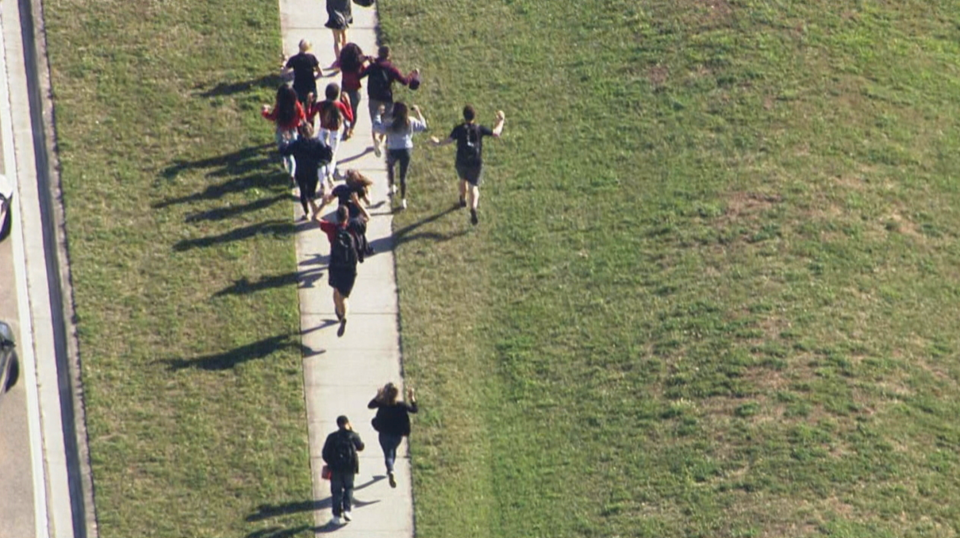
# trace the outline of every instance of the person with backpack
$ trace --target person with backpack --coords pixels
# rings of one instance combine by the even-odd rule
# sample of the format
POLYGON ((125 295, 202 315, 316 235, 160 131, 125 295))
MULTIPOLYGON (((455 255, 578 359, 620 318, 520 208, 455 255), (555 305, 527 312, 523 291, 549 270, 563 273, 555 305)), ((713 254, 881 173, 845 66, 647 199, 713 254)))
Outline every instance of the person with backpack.
POLYGON ((300 136, 291 142, 284 144, 280 149, 281 155, 294 157, 296 163, 295 170, 295 180, 299 189, 300 200, 304 213, 303 220, 309 219, 312 208, 314 216, 320 213, 315 201, 320 167, 331 161, 332 155, 331 148, 314 136, 313 127, 308 123, 302 123, 299 129, 300 136))
POLYGON ((471 216, 471 224, 476 225, 479 221, 477 212, 479 203, 479 188, 482 181, 482 138, 486 136, 500 137, 504 125, 505 117, 503 111, 497 111, 495 125, 493 129, 480 125, 476 123, 476 110, 468 104, 463 110, 464 122, 455 126, 448 137, 442 141, 435 137, 431 137, 431 144, 435 146, 441 146, 456 142, 457 146, 455 166, 460 182, 460 191, 459 203, 460 207, 467 207, 468 183, 469 185, 469 201, 471 216))
MULTIPOLYGON (((339 58, 342 47, 347 43, 347 30, 349 26, 353 22, 351 4, 352 0, 326 0, 326 10, 328 15, 328 19, 324 26, 332 30, 334 43, 334 58, 339 58)), ((334 65, 338 65, 335 60, 334 65)))
POLYGON ((369 192, 373 182, 357 170, 353 169, 348 169, 345 175, 345 180, 343 184, 337 186, 331 191, 324 195, 320 207, 320 211, 334 199, 338 199, 338 206, 347 206, 350 219, 359 218, 364 207, 370 205, 369 192), (359 204, 362 200, 363 205, 359 204))
POLYGON ((341 138, 345 141, 351 137, 358 118, 358 107, 361 99, 360 90, 362 86, 360 79, 360 75, 370 58, 365 56, 361 48, 356 43, 347 43, 340 52, 339 63, 341 74, 341 86, 344 93, 348 96, 353 120, 349 125, 341 138))
POLYGON ((396 102, 393 109, 394 115, 386 124, 382 117, 384 110, 382 106, 373 119, 372 129, 374 133, 384 134, 386 138, 388 183, 388 195, 396 194, 395 175, 395 166, 399 163, 401 202, 402 209, 407 209, 406 186, 407 173, 412 156, 413 142, 413 134, 427 130, 427 123, 419 108, 415 104, 409 109, 417 114, 417 118, 410 118, 408 108, 403 102, 396 102))
POLYGON ((371 424, 378 433, 379 443, 383 451, 389 483, 393 489, 397 486, 394 470, 397 449, 405 436, 409 436, 411 430, 409 414, 418 412, 414 391, 411 387, 407 389, 407 401, 398 401, 400 390, 392 383, 387 383, 384 387, 380 388, 375 396, 368 404, 368 409, 378 409, 371 424))
MULTIPOLYGON (((261 116, 275 124, 275 138, 279 149, 297 138, 299 125, 305 120, 305 114, 303 108, 298 101, 296 92, 290 87, 284 84, 278 88, 274 105, 262 105, 261 116)), ((295 159, 291 156, 285 156, 282 161, 284 169, 295 183, 295 159)))
MULTIPOLYGON (((393 83, 398 82, 408 87, 413 80, 419 80, 419 69, 414 69, 409 75, 405 76, 392 64, 390 57, 390 47, 381 45, 378 50, 377 58, 366 66, 360 73, 360 78, 368 77, 368 110, 372 119, 383 106, 385 119, 392 117, 394 100, 393 91, 393 83)), ((382 153, 381 145, 386 136, 375 132, 372 134, 375 156, 380 157, 382 153)))
POLYGON ((310 42, 303 38, 299 43, 299 53, 292 56, 286 61, 283 67, 283 75, 292 70, 294 75, 293 88, 301 105, 306 106, 308 94, 317 92, 316 77, 322 74, 318 59, 310 52, 311 48, 310 42))
POLYGON ((338 430, 328 435, 323 446, 321 455, 330 473, 330 482, 332 502, 333 523, 338 526, 344 521, 348 522, 352 520, 351 510, 355 476, 359 471, 359 461, 358 452, 364 451, 364 444, 358 434, 354 432, 347 416, 341 415, 336 419, 338 430))
POLYGON ((312 124, 315 117, 319 116, 320 120, 319 139, 331 148, 332 154, 330 162, 321 168, 321 176, 330 191, 333 187, 333 180, 336 168, 336 155, 341 137, 341 130, 346 122, 353 122, 353 117, 349 104, 342 100, 347 97, 341 93, 339 85, 330 82, 325 89, 325 100, 317 103, 311 102, 309 109, 306 114, 307 121, 312 124))
POLYGON ((335 312, 340 324, 337 335, 342 338, 347 323, 348 301, 356 280, 357 264, 361 262, 366 249, 363 240, 369 215, 360 203, 354 192, 353 199, 362 214, 357 218, 351 219, 346 205, 339 206, 337 210, 337 223, 321 219, 316 212, 314 216, 320 227, 327 235, 330 242, 330 252, 328 272, 328 282, 332 289, 335 312))

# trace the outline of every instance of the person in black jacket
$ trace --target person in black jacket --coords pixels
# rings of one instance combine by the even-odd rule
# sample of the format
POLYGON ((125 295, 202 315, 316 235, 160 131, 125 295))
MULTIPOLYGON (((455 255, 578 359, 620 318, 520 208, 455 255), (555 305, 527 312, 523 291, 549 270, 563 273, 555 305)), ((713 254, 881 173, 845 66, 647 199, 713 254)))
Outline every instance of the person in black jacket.
POLYGON ((300 193, 300 200, 304 213, 304 220, 309 219, 311 207, 314 214, 319 214, 319 209, 316 203, 316 194, 318 183, 318 173, 320 166, 329 163, 332 158, 332 149, 314 136, 314 129, 309 123, 302 123, 299 127, 299 138, 284 144, 280 147, 280 154, 286 156, 292 155, 296 161, 295 172, 295 177, 300 193))
POLYGON ((352 520, 350 511, 351 507, 355 476, 359 471, 359 463, 358 452, 364 450, 364 445, 358 434, 353 431, 347 416, 342 415, 337 418, 338 430, 328 435, 322 450, 322 457, 330 471, 330 478, 333 518, 333 523, 338 525, 342 523, 341 518, 346 521, 352 520))
POLYGON ((410 422, 409 413, 414 413, 418 411, 413 388, 407 388, 407 401, 398 401, 399 389, 392 383, 388 383, 377 391, 377 395, 369 402, 368 408, 378 410, 373 422, 373 426, 379 433, 379 442, 383 451, 390 485, 394 489, 397 485, 394 470, 397 449, 401 442, 403 437, 410 434, 410 422))

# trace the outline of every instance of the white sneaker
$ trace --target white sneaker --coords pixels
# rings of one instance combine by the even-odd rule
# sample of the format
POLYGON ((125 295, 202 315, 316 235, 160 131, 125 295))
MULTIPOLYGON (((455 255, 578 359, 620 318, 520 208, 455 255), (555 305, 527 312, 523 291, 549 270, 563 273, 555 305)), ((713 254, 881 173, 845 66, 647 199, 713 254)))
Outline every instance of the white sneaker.
POLYGON ((342 525, 344 524, 340 517, 338 516, 334 516, 332 520, 332 524, 335 525, 342 525))
POLYGON ((396 184, 392 184, 390 188, 391 190, 391 194, 394 195, 398 192, 398 188, 397 188, 396 184))
POLYGON ((352 521, 352 516, 350 512, 348 511, 344 511, 342 514, 344 520, 348 522, 351 521, 352 521))
POLYGON ((406 198, 402 199, 401 205, 402 209, 406 210, 408 206, 407 202, 406 198))

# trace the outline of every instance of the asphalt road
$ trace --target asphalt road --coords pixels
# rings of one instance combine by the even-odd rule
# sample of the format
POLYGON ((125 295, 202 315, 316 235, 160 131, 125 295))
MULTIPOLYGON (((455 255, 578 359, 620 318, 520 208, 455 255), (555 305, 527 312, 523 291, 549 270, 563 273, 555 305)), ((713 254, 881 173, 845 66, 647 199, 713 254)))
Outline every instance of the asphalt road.
MULTIPOLYGON (((31 450, 28 431, 28 421, 25 385, 21 368, 21 379, 10 391, 0 397, 0 538, 27 538, 36 536, 34 508, 34 495, 31 465, 31 450)), ((11 326, 15 335, 19 335, 20 326, 18 314, 11 239, 7 238, 0 245, 0 318, 11 326)))

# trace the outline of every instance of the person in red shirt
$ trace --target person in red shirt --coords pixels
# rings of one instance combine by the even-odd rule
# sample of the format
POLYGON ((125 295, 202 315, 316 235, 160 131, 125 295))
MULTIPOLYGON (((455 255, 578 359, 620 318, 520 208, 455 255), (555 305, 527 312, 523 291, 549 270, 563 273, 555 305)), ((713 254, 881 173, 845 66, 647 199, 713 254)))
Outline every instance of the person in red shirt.
MULTIPOLYGON (((297 98, 296 92, 290 87, 284 84, 279 87, 276 96, 275 103, 272 107, 266 104, 262 106, 261 115, 266 119, 274 122, 276 126, 276 140, 278 148, 297 139, 297 130, 299 126, 305 119, 305 113, 297 98)), ((282 161, 285 170, 295 183, 295 159, 291 156, 285 156, 282 161)))
POLYGON ((343 102, 347 97, 340 92, 340 87, 335 83, 329 83, 325 90, 325 100, 315 103, 309 96, 310 105, 307 114, 307 122, 313 124, 315 117, 319 116, 320 120, 319 138, 325 144, 331 148, 333 156, 331 161, 321 168, 321 177, 325 182, 325 192, 333 188, 333 181, 336 168, 336 154, 341 138, 341 132, 345 124, 353 121, 352 111, 349 105, 349 101, 343 102))
POLYGON ((348 308, 348 299, 356 282, 357 264, 361 258, 359 239, 365 231, 366 223, 370 218, 366 210, 360 203, 356 193, 352 193, 352 202, 360 209, 360 217, 353 219, 349 219, 349 211, 346 205, 339 206, 337 210, 337 223, 321 219, 316 212, 313 218, 327 235, 331 245, 328 272, 328 283, 333 289, 333 298, 336 314, 340 324, 337 334, 338 338, 344 334, 347 320, 348 308))
POLYGON ((352 136, 355 124, 358 119, 358 109, 361 98, 360 91, 362 87, 360 76, 362 71, 371 58, 365 56, 361 48, 354 43, 347 43, 340 52, 339 65, 341 73, 341 86, 343 91, 349 98, 353 120, 342 137, 345 141, 352 136))

